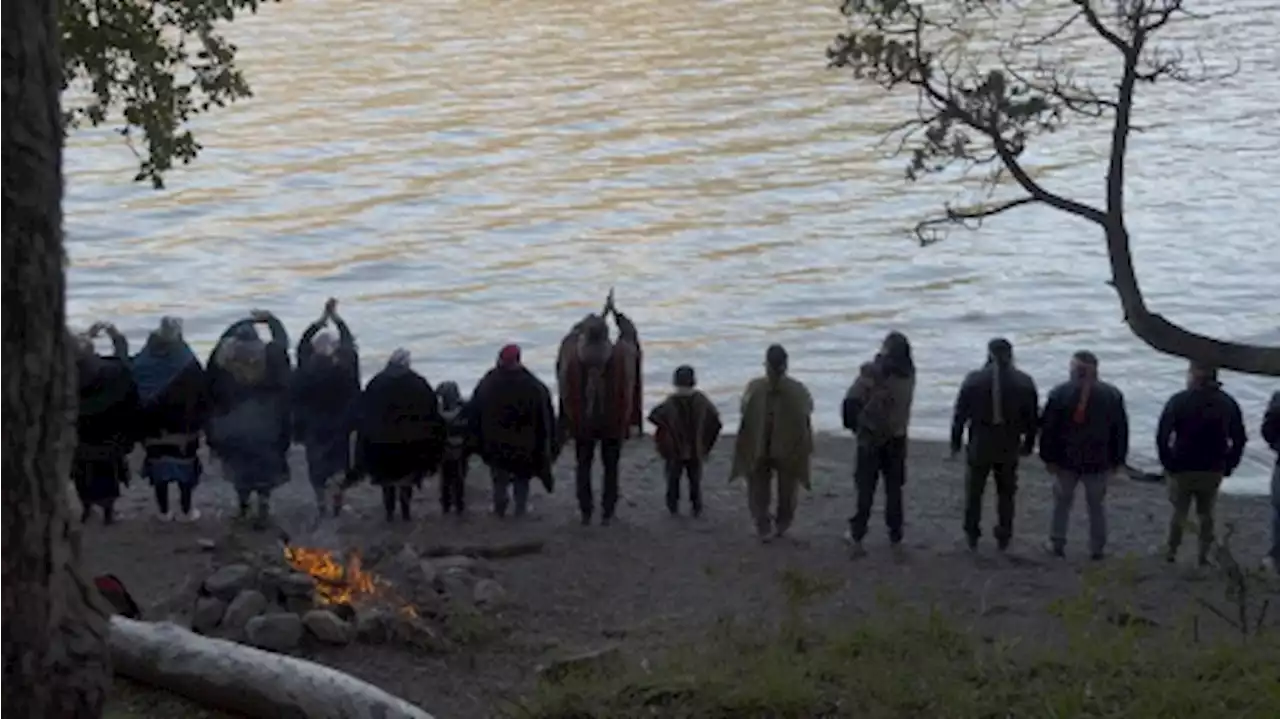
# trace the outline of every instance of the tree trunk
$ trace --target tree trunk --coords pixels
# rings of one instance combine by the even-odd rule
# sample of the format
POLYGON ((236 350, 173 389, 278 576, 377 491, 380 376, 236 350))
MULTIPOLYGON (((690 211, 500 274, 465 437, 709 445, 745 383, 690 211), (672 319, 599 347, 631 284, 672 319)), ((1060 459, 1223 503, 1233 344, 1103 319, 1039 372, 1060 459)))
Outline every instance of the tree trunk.
POLYGON ((109 683, 106 648, 106 608, 90 582, 80 575, 66 493, 73 442, 74 386, 65 321, 61 153, 63 140, 59 94, 62 88, 55 0, 5 0, 3 11, 3 247, 3 466, 3 704, 18 716, 36 718, 100 717, 109 683))
POLYGON ((315 663, 219 639, 203 637, 171 623, 148 623, 113 616, 110 637, 112 659, 118 674, 172 692, 202 705, 263 719, 432 719, 431 715, 413 705, 349 675, 315 663))
POLYGON ((1126 322, 1137 337, 1155 350, 1209 366, 1256 375, 1280 376, 1280 347, 1259 346, 1220 340, 1192 332, 1147 309, 1133 265, 1128 232, 1121 221, 1109 220, 1104 226, 1112 275, 1112 283, 1120 298, 1126 322))

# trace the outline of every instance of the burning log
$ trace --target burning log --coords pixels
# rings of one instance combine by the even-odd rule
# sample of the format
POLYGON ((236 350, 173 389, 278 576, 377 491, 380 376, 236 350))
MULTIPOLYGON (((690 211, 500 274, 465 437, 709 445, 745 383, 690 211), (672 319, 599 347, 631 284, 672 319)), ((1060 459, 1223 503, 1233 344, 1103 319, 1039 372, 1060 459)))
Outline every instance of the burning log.
POLYGON ((431 714, 370 684, 323 665, 222 640, 203 637, 170 623, 147 623, 116 616, 111 619, 109 643, 114 671, 123 676, 185 697, 203 705, 256 718, 303 717, 319 719, 433 719, 431 714))

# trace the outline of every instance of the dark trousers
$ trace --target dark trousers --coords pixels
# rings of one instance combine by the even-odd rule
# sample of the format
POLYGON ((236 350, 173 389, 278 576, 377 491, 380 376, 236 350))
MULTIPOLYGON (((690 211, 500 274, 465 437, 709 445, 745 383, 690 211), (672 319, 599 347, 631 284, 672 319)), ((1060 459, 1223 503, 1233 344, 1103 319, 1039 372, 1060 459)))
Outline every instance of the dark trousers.
POLYGON ((677 514, 681 492, 681 478, 687 475, 689 488, 688 495, 694 516, 700 516, 703 509, 701 489, 701 483, 703 466, 701 458, 692 459, 671 459, 666 462, 666 506, 672 514, 677 514))
POLYGON ((602 517, 607 519, 613 517, 619 496, 619 464, 621 452, 621 439, 575 439, 577 465, 576 470, 576 492, 580 510, 584 517, 590 517, 594 508, 592 481, 592 468, 597 444, 599 445, 604 477, 601 503, 602 517))
MULTIPOLYGON (((170 506, 169 482, 154 484, 154 489, 157 507, 161 513, 168 514, 170 506)), ((187 514, 191 513, 194 485, 178 483, 180 511, 187 514)))
POLYGON ((851 538, 855 541, 862 541, 866 534, 880 477, 884 477, 885 505, 885 520, 891 542, 896 544, 903 539, 903 488, 906 478, 906 465, 907 437, 897 437, 882 443, 875 444, 859 441, 855 463, 854 478, 857 496, 856 512, 850 520, 851 538))
POLYGON ((1017 485, 1017 474, 1018 460, 1014 458, 1000 461, 981 461, 969 460, 966 475, 966 496, 964 518, 964 532, 972 545, 981 535, 982 504, 988 478, 993 475, 997 496, 997 524, 993 533, 1000 548, 1007 547, 1012 537, 1017 485))
POLYGON ((469 458, 460 459, 445 459, 441 465, 440 490, 440 501, 442 508, 446 514, 455 509, 458 514, 464 513, 465 509, 466 479, 469 467, 469 458))
POLYGON ((411 518, 411 503, 414 492, 414 486, 407 484, 399 485, 383 485, 381 489, 386 519, 391 522, 395 517, 395 511, 398 502, 402 519, 408 522, 411 518))

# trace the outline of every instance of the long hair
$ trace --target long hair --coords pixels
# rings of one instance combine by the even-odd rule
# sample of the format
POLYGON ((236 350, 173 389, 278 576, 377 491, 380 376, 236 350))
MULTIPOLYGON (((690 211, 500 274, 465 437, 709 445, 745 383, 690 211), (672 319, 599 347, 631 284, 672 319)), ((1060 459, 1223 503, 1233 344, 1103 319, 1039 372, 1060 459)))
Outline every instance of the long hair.
POLYGON ((881 359, 881 366, 886 375, 907 378, 914 377, 916 371, 912 356, 911 346, 907 337, 899 331, 892 331, 886 335, 882 344, 881 359))

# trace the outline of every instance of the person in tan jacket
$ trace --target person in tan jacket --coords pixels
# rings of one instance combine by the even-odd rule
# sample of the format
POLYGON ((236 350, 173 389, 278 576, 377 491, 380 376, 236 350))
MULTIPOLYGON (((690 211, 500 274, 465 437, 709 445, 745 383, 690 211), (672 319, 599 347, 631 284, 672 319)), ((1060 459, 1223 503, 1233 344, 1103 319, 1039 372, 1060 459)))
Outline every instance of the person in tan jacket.
POLYGON ((748 483, 749 507, 760 539, 765 542, 782 537, 793 522, 797 501, 798 487, 810 487, 810 461, 813 451, 811 417, 814 406, 812 396, 804 384, 787 375, 788 355, 783 346, 774 344, 767 349, 765 364, 766 376, 752 380, 744 391, 741 402, 741 416, 730 480, 746 476, 748 483), (776 511, 770 513, 775 476, 777 487, 776 511))

